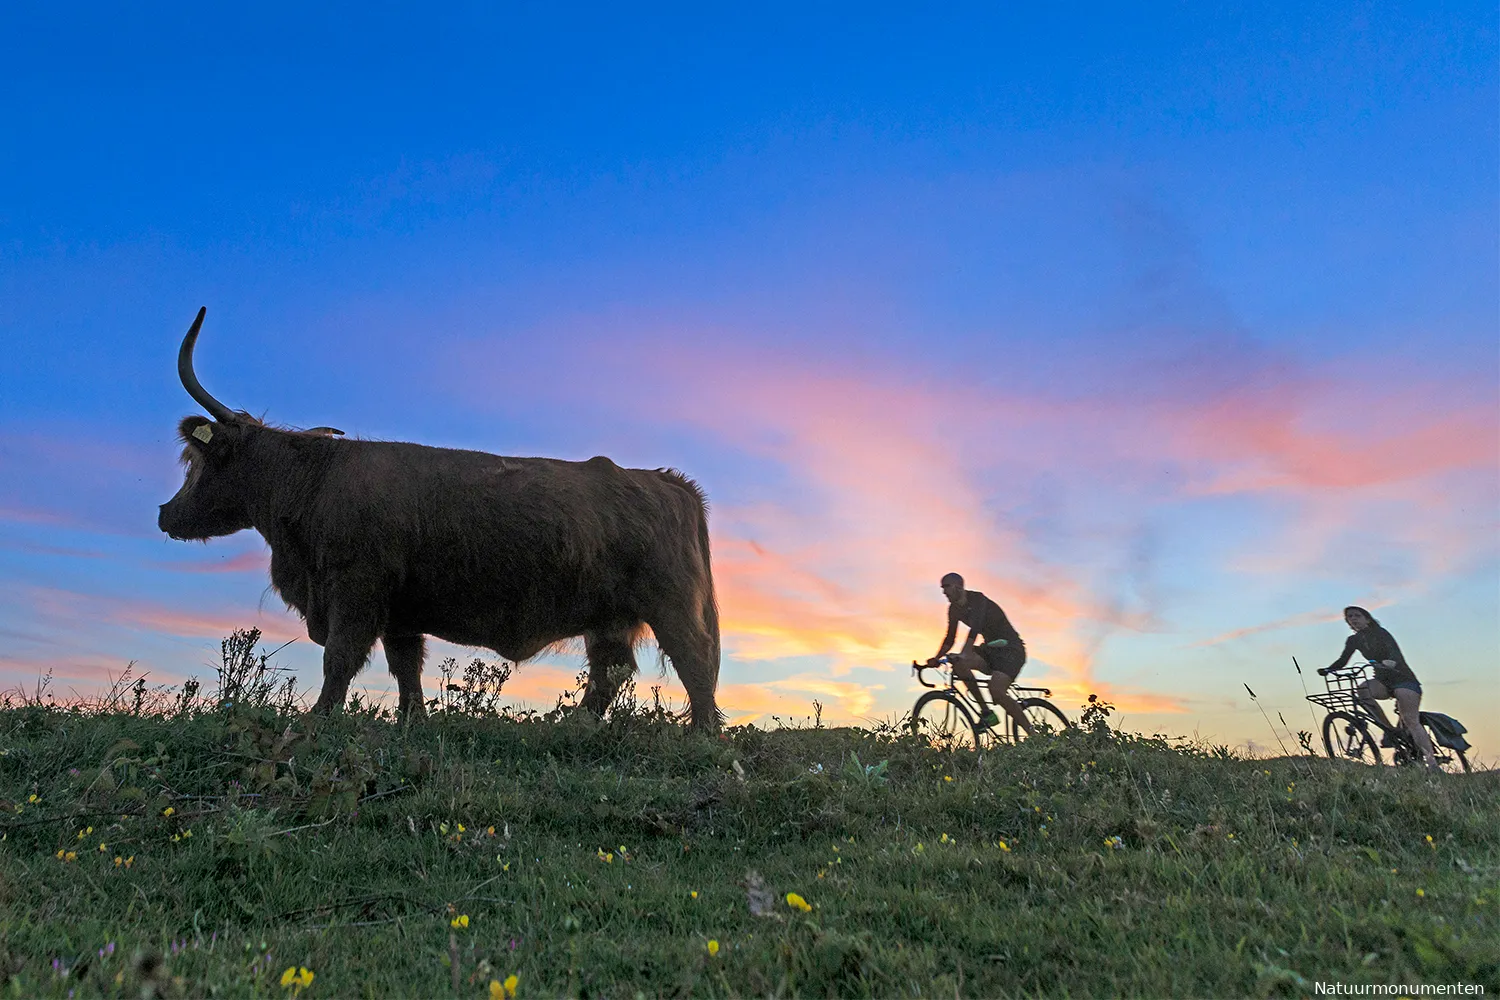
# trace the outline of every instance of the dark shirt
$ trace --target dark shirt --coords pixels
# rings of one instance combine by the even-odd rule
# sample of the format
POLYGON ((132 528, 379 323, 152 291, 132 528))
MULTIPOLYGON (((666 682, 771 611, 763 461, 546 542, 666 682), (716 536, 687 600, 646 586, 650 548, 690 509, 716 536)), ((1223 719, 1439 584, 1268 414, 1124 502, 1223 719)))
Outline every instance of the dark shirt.
POLYGON ((1335 669, 1345 666, 1356 651, 1376 663, 1375 678, 1387 687, 1403 682, 1416 682, 1417 678, 1407 663, 1397 643, 1388 631, 1378 624, 1371 624, 1347 637, 1342 655, 1328 668, 1335 669), (1394 660, 1396 667, 1385 667, 1381 662, 1385 660, 1394 660))
POLYGON ((1022 646, 1022 640, 1001 608, 996 603, 981 592, 969 590, 966 594, 966 603, 961 610, 951 603, 949 607, 947 632, 943 641, 943 649, 950 648, 955 638, 958 624, 962 623, 971 627, 971 635, 982 636, 987 643, 1000 639, 1005 640, 1008 646, 1022 646))

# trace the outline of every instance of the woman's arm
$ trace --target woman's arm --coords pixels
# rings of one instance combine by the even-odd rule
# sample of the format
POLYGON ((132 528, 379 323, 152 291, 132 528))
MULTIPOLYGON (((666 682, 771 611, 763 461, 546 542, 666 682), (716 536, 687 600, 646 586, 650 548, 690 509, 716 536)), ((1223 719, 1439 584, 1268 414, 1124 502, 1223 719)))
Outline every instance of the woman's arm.
POLYGON ((1350 635, 1346 641, 1342 654, 1328 667, 1319 670, 1319 674, 1325 674, 1340 669, 1346 665, 1354 652, 1359 639, 1359 632, 1350 635))

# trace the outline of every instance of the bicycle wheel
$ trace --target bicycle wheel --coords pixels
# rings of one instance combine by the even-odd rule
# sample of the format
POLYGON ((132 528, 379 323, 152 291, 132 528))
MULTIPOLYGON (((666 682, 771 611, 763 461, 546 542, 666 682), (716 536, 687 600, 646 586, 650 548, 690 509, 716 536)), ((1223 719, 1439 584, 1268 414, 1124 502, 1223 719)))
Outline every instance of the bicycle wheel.
POLYGON ((1327 756, 1336 759, 1348 759, 1376 765, 1382 764, 1378 742, 1372 737, 1366 721, 1348 712, 1336 711, 1326 715, 1323 726, 1323 739, 1327 756))
POLYGON ((1471 768, 1464 751, 1454 749, 1443 745, 1437 740, 1437 734, 1431 725, 1424 722, 1423 726, 1433 747, 1435 758, 1441 770, 1448 773, 1470 773, 1471 768))
POLYGON ((956 693, 944 690, 926 693, 916 701, 909 724, 911 733, 927 740, 933 746, 940 749, 976 750, 979 746, 980 734, 976 727, 974 718, 956 693))
MULTIPOLYGON (((1025 698, 1018 701, 1024 716, 1037 735, 1059 732, 1070 725, 1065 715, 1051 703, 1041 698, 1025 698)), ((1026 734, 1006 712, 1004 716, 1006 735, 1010 742, 1014 743, 1026 738, 1026 734)))

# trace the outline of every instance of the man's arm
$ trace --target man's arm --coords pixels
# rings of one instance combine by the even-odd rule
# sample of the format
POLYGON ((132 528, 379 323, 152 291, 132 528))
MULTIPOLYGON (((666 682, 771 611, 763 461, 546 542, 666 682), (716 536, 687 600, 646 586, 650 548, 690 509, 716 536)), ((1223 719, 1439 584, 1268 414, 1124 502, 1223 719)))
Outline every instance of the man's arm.
POLYGON ((942 657, 951 649, 956 635, 957 619, 950 604, 947 630, 939 649, 933 658, 935 660, 942 657))

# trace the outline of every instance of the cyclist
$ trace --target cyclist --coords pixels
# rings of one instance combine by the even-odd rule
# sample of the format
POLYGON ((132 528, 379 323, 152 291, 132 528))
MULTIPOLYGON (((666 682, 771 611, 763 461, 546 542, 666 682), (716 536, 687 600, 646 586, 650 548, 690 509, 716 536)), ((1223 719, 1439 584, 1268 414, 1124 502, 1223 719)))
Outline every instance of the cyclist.
MULTIPOLYGON (((1438 768, 1431 742, 1420 721, 1421 686, 1392 635, 1366 610, 1356 605, 1344 608, 1344 619, 1354 633, 1347 638, 1342 655, 1328 667, 1317 671, 1321 676, 1344 667, 1356 650, 1375 663, 1374 677, 1359 684, 1357 695, 1362 705, 1388 730, 1394 728, 1377 700, 1391 698, 1396 701, 1398 716, 1422 754, 1429 769, 1438 768)), ((1381 746, 1392 746, 1388 735, 1382 738, 1381 746)))
MULTIPOLYGON (((949 603, 947 632, 935 657, 926 662, 932 666, 952 648, 960 622, 971 628, 960 652, 948 658, 955 676, 962 681, 979 704, 986 704, 974 673, 988 673, 991 703, 1001 706, 1028 736, 1034 733, 1020 706, 1007 692, 1026 661, 1025 645, 1002 609, 982 592, 966 590, 963 577, 956 573, 948 573, 940 580, 940 586, 949 603), (981 635, 984 643, 975 642, 981 635)), ((995 710, 987 708, 979 724, 989 728, 999 723, 995 710)))

